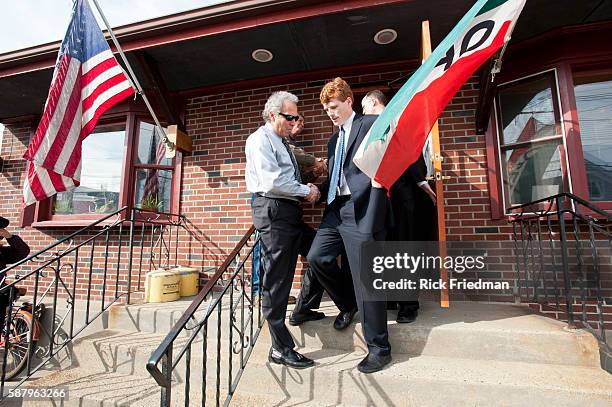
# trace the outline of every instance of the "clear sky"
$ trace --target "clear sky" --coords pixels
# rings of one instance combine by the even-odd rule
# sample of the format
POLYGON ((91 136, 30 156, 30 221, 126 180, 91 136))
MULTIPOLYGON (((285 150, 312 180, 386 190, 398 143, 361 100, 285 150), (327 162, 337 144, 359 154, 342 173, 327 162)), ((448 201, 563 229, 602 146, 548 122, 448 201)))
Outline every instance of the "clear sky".
MULTIPOLYGON (((63 38, 69 21, 73 0, 2 0, 0 4, 0 15, 2 15, 2 22, 0 26, 0 53, 59 40, 63 38)), ((114 27, 206 6, 213 4, 228 2, 228 0, 97 0, 111 26, 114 27)), ((97 18, 97 11, 92 0, 90 4, 97 18)), ((102 20, 98 19, 100 25, 104 29, 102 20)))
MULTIPOLYGON (((72 0, 1 0, 0 5, 0 14, 2 18, 0 25, 0 54, 10 51, 61 40, 65 34, 71 14, 72 0)), ((230 0, 97 0, 111 26, 115 27, 135 22, 220 3, 228 2, 230 0)), ((99 17, 93 1, 89 2, 102 28, 105 29, 103 22, 99 17)), ((2 141, 3 127, 0 123, 0 146, 2 141)))

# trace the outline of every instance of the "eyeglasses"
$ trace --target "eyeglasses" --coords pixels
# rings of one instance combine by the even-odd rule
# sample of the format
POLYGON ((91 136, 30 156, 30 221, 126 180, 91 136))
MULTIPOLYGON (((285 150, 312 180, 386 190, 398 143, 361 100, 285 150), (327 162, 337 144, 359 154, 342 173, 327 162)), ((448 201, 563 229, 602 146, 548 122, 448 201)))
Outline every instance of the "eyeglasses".
POLYGON ((282 116, 288 121, 297 121, 299 120, 301 116, 298 114, 299 115, 294 115, 286 114, 281 112, 277 113, 282 116))

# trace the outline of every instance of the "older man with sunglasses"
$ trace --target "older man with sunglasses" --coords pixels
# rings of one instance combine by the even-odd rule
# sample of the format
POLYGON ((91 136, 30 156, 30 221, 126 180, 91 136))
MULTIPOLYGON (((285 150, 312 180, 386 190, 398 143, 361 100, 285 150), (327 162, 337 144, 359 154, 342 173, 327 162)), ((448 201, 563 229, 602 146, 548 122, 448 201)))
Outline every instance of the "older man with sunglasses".
POLYGON ((297 107, 298 97, 288 92, 280 91, 272 94, 266 102, 262 116, 266 123, 247 138, 246 145, 246 169, 245 174, 247 189, 255 195, 252 207, 253 223, 260 233, 262 272, 261 280, 262 310, 268 324, 272 340, 269 359, 273 363, 281 364, 296 368, 306 368, 315 364, 312 360, 294 351, 295 343, 285 324, 287 301, 293 279, 299 249, 304 227, 301 201, 316 202, 320 196, 318 188, 312 184, 303 184, 298 164, 287 142, 295 123, 299 118, 297 107))

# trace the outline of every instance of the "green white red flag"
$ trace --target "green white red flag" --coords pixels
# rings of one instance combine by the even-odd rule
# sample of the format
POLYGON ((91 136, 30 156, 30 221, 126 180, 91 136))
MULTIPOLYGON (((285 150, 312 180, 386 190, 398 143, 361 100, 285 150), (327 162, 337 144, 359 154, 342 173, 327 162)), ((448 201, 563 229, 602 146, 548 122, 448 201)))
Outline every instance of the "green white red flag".
POLYGON ((382 185, 389 189, 407 168, 418 159, 428 135, 437 119, 450 100, 474 72, 506 43, 510 40, 510 35, 527 0, 478 0, 447 36, 395 95, 375 122, 354 156, 354 162, 362 171, 382 185))

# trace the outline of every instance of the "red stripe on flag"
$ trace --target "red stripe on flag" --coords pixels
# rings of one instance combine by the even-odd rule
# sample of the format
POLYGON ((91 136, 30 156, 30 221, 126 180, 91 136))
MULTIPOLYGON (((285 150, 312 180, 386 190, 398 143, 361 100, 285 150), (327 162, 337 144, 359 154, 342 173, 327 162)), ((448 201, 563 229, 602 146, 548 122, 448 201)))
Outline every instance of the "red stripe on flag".
POLYGON ((46 197, 46 193, 40 181, 36 172, 34 163, 30 162, 28 168, 28 181, 31 190, 35 197, 38 202, 46 197))
POLYGON ((62 192, 66 190, 66 187, 64 183, 61 175, 54 171, 48 170, 47 172, 50 179, 56 192, 62 192))
POLYGON ((105 71, 112 68, 118 64, 115 58, 111 55, 109 58, 101 62, 83 75, 83 87, 84 87, 91 82, 98 76, 105 71))
POLYGON ((52 169, 55 168, 56 163, 62 151, 75 119, 80 121, 80 117, 75 118, 77 112, 81 101, 81 88, 77 78, 77 83, 75 83, 68 103, 64 112, 64 116, 62 122, 52 145, 42 166, 48 169, 52 169))
POLYGON ((96 88, 92 94, 84 99, 82 103, 82 109, 83 113, 92 107, 95 102, 96 98, 101 94, 112 87, 123 82, 127 81, 125 76, 122 72, 108 79, 96 87, 96 88))
POLYGON ((67 54, 64 54, 60 62, 55 78, 49 91, 47 101, 40 123, 34 136, 23 157, 27 160, 32 160, 41 144, 46 133, 50 122, 53 117, 59 100, 61 95, 67 72, 71 59, 67 54))
POLYGON ((93 118, 82 129, 80 134, 79 141, 68 161, 63 175, 73 178, 76 170, 81 160, 81 143, 94 129, 100 116, 113 105, 132 95, 134 92, 132 87, 128 87, 128 88, 115 95, 99 106, 95 113, 93 118))
POLYGON ((408 104, 400 118, 394 134, 389 143, 375 176, 375 180, 389 189, 412 163, 416 162, 422 151, 425 141, 435 122, 450 100, 482 63, 495 53, 503 45, 505 36, 511 23, 507 21, 502 26, 498 34, 489 46, 457 61, 440 77, 432 82, 428 87, 414 95, 408 104))

